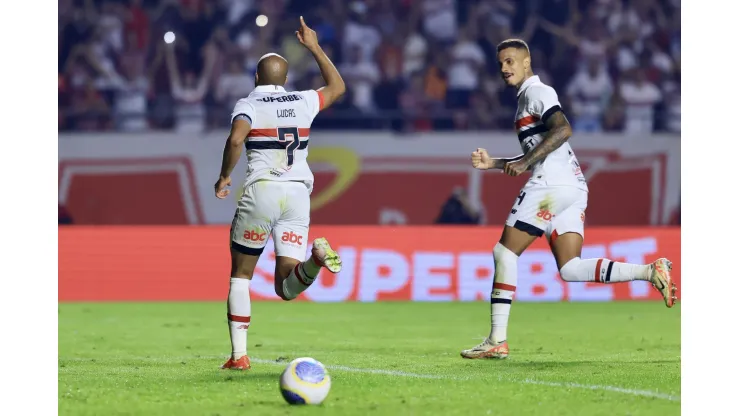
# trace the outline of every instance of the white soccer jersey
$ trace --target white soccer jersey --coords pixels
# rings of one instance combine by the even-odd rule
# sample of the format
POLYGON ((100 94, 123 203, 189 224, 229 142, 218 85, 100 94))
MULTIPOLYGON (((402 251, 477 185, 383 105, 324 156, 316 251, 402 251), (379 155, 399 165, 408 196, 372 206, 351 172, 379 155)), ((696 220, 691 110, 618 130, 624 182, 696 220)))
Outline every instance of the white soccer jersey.
MULTIPOLYGON (((518 92, 518 106, 515 121, 515 127, 522 149, 525 154, 529 152, 542 141, 547 131, 546 122, 549 117, 561 109, 557 94, 553 88, 541 82, 538 76, 532 76, 523 83, 518 92)), ((570 145, 566 142, 548 155, 541 161, 532 166, 532 174, 529 183, 552 186, 570 185, 587 191, 587 184, 575 155, 570 145)))
POLYGON ((303 182, 310 191, 313 186, 314 177, 307 163, 309 135, 312 122, 323 106, 323 95, 320 91, 310 90, 294 92, 287 92, 282 86, 272 85, 264 85, 256 87, 248 97, 238 100, 231 116, 232 123, 237 116, 246 117, 251 126, 246 145, 248 161, 247 176, 244 185, 245 189, 258 180, 303 182))

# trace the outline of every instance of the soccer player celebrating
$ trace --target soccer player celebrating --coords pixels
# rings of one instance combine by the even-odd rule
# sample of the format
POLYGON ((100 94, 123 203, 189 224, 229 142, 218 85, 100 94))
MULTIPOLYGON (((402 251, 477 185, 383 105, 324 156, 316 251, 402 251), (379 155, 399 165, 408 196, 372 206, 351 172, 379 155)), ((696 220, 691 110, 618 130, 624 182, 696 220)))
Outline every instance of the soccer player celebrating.
POLYGON ((316 33, 306 25, 301 16, 297 38, 313 55, 327 86, 317 90, 287 92, 283 86, 287 82, 288 63, 282 56, 272 53, 263 56, 258 63, 255 78, 255 88, 249 96, 238 101, 231 116, 231 131, 225 145, 220 176, 215 185, 215 195, 222 200, 229 195, 230 175, 239 160, 242 146, 246 144, 248 159, 247 176, 231 227, 230 251, 231 255, 231 276, 227 307, 227 313, 232 349, 231 358, 221 367, 226 369, 245 370, 251 367, 247 352, 247 331, 251 322, 250 283, 259 258, 271 233, 276 252, 275 291, 280 298, 287 301, 295 298, 312 284, 323 266, 334 274, 341 270, 341 260, 324 237, 313 241, 312 255, 305 260, 310 217, 310 198, 314 177, 307 163, 307 151, 311 123, 318 113, 329 106, 345 93, 345 85, 337 70, 318 44, 316 33))
POLYGON ((528 45, 520 39, 510 39, 498 44, 497 51, 501 75, 507 85, 517 89, 518 106, 515 118, 515 127, 523 154, 512 158, 492 158, 485 149, 478 148, 471 155, 473 168, 482 169, 501 169, 509 176, 518 176, 531 169, 531 177, 515 200, 499 241, 493 249, 495 269, 491 298, 491 333, 481 344, 461 352, 463 358, 506 358, 509 354, 507 329, 512 299, 517 286, 517 260, 533 241, 544 234, 548 239, 562 279, 569 282, 595 282, 607 284, 637 280, 649 281, 661 294, 668 308, 674 306, 676 287, 670 276, 671 262, 663 257, 648 265, 620 263, 604 258, 584 259, 580 258, 584 235, 584 222, 588 196, 588 188, 575 154, 567 141, 572 134, 570 125, 560 105, 555 90, 542 82, 532 71, 528 45))

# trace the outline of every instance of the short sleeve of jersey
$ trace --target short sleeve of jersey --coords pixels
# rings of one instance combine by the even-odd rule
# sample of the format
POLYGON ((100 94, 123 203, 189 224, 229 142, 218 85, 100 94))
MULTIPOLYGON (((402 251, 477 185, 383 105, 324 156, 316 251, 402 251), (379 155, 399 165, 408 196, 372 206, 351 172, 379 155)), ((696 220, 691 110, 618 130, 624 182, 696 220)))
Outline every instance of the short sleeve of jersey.
POLYGON ((531 88, 527 91, 528 93, 530 112, 534 115, 538 116, 543 123, 546 123, 550 116, 559 111, 562 111, 557 94, 553 88, 543 85, 535 88, 531 88))
POLYGON ((306 90, 298 93, 305 99, 312 118, 315 118, 318 113, 323 109, 324 103, 324 99, 322 91, 312 90, 306 90))
POLYGON ((241 99, 237 101, 237 102, 231 115, 231 123, 233 123, 237 116, 244 116, 250 124, 250 126, 254 126, 256 115, 256 111, 253 104, 249 103, 246 99, 241 99))

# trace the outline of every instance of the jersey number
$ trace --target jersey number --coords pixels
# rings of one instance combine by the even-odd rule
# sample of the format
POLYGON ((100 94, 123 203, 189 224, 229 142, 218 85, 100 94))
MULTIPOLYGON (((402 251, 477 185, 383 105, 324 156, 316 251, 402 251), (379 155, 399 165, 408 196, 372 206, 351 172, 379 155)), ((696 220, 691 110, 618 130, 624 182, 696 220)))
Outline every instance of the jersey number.
POLYGON ((282 143, 288 142, 286 147, 287 159, 287 165, 289 169, 294 163, 294 151, 299 147, 300 143, 299 136, 299 132, 297 127, 277 127, 278 141, 282 143))

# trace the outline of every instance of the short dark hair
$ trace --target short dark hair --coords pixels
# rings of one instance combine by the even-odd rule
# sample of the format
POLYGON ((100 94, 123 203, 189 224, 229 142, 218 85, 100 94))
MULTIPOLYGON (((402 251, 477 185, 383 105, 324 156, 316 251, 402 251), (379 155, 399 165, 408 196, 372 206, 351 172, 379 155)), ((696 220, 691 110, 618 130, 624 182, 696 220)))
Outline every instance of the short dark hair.
POLYGON ((505 49, 509 48, 522 49, 526 50, 527 54, 531 53, 527 44, 524 40, 518 39, 508 39, 503 41, 497 45, 497 53, 505 49))

